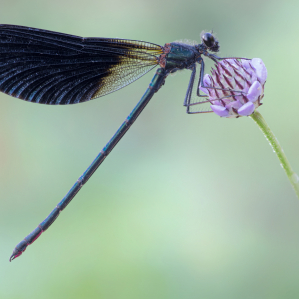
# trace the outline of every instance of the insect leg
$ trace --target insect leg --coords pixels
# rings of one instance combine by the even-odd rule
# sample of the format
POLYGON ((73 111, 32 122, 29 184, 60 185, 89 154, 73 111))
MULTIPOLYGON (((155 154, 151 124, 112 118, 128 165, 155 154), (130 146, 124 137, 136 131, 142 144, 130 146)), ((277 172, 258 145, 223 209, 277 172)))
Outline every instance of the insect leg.
POLYGON ((187 90, 183 105, 186 106, 188 106, 190 103, 193 87, 196 73, 196 66, 194 63, 191 67, 192 72, 187 89, 187 90))

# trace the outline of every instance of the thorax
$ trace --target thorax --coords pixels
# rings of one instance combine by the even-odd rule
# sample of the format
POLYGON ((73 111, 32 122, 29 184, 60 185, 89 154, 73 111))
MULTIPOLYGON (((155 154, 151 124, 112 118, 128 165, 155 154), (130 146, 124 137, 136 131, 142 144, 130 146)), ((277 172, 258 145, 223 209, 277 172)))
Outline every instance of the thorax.
POLYGON ((163 48, 163 52, 158 59, 159 61, 159 65, 167 70, 170 70, 170 72, 173 72, 180 69, 188 68, 195 63, 200 55, 196 49, 195 46, 188 45, 188 44, 179 43, 173 42, 175 43, 166 43, 164 47, 163 48))

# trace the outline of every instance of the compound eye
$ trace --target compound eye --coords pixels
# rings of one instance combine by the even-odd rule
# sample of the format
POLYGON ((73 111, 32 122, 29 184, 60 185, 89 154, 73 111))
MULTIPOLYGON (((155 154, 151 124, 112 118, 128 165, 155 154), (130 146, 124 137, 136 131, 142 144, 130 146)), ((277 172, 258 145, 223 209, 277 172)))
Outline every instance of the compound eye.
POLYGON ((202 35, 202 40, 205 45, 209 48, 211 48, 215 43, 215 39, 213 35, 211 33, 207 32, 202 35))

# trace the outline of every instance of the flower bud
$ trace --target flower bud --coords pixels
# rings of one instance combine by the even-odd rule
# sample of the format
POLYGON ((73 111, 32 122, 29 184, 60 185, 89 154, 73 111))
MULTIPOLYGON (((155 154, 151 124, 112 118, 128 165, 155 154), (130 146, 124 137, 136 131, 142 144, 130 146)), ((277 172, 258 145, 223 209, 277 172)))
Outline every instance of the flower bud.
POLYGON ((201 90, 209 96, 209 100, 211 104, 211 108, 215 113, 221 117, 227 117, 231 118, 250 115, 261 105, 261 101, 264 95, 264 87, 267 76, 267 70, 262 60, 258 58, 251 59, 253 60, 239 59, 225 59, 218 62, 212 70, 212 75, 205 74, 203 81, 205 87, 200 87, 201 90))

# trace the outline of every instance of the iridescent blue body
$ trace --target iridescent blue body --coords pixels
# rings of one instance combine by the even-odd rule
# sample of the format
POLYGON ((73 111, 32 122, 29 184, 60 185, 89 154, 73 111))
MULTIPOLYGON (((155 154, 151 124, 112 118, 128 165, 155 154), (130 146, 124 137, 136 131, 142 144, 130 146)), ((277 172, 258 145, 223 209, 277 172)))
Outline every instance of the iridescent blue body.
MULTIPOLYGON (((203 83, 204 67, 203 55, 215 61, 223 59, 209 52, 217 52, 219 48, 218 42, 211 33, 204 33, 201 37, 202 43, 194 46, 181 43, 168 43, 162 46, 146 42, 107 38, 84 38, 40 29, 11 25, 0 25, 0 91, 23 100, 42 104, 57 105, 75 104, 91 100, 115 91, 131 83, 158 65, 160 66, 144 94, 136 106, 117 131, 91 164, 43 222, 16 246, 11 256, 10 261, 21 255, 29 245, 33 243, 55 220, 61 212, 70 202, 92 175, 128 130, 153 96, 161 87, 169 74, 182 69, 190 69, 192 73, 185 98, 184 105, 190 114, 211 111, 191 112, 191 97, 196 71, 196 64, 200 64, 200 74, 198 84, 204 87, 203 83)), ((197 87, 197 96, 201 96, 197 87)))
POLYGON ((187 44, 179 43, 170 43, 170 51, 167 55, 167 59, 165 68, 168 70, 172 70, 183 69, 188 68, 195 63, 200 56, 200 55, 197 49, 193 46, 187 44))
POLYGON ((164 81, 166 75, 166 71, 160 67, 157 71, 145 93, 139 102, 132 111, 114 135, 111 139, 101 151, 92 163, 86 170, 79 178, 73 186, 65 196, 57 205, 44 221, 40 223, 36 229, 34 230, 16 246, 10 258, 12 260, 20 255, 24 252, 28 245, 32 244, 55 220, 59 215, 59 214, 70 202, 82 187, 88 180, 108 155, 117 143, 127 131, 150 100, 155 92, 160 88, 164 81))

